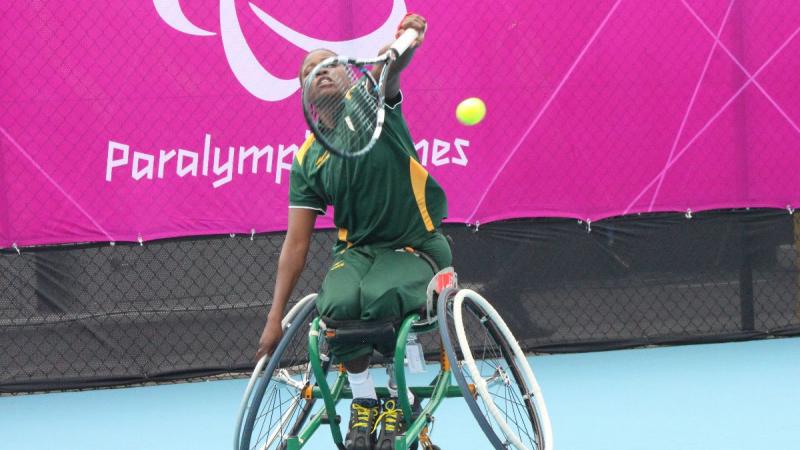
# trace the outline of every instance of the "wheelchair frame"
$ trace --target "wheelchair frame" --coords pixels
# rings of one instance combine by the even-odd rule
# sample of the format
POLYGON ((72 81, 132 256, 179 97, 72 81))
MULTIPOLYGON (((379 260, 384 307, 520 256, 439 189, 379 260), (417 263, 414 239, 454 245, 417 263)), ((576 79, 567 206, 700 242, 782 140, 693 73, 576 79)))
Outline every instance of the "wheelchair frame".
MULTIPOLYGON (((445 398, 464 397, 487 437, 496 449, 515 448, 519 450, 531 450, 513 432, 503 420, 498 421, 499 431, 485 418, 486 413, 492 414, 497 422, 497 408, 491 400, 484 403, 484 413, 476 401, 483 396, 489 396, 486 383, 475 367, 475 361, 463 331, 452 337, 448 330, 440 330, 440 320, 432 320, 429 312, 424 319, 417 313, 406 316, 397 331, 395 348, 391 364, 398 394, 397 399, 406 422, 406 432, 395 439, 394 450, 406 450, 418 444, 424 450, 439 450, 430 440, 429 428, 433 420, 433 414, 445 398), (404 362, 409 334, 433 332, 439 329, 441 335, 439 356, 440 369, 429 386, 408 387, 404 362), (412 421, 412 407, 406 394, 409 390, 419 399, 429 399, 419 415, 412 421), (461 370, 462 363, 467 366, 466 374, 457 372, 453 383, 453 360, 461 370), (460 342, 462 356, 460 360, 455 349, 453 342, 460 342)), ((262 372, 266 358, 259 361, 244 395, 237 425, 234 450, 271 450, 275 439, 281 439, 276 449, 287 450, 300 450, 322 424, 328 424, 334 444, 341 450, 345 450, 336 404, 343 399, 352 399, 352 394, 347 384, 347 373, 340 363, 334 380, 329 384, 327 378, 331 360, 321 356, 319 344, 323 331, 320 326, 321 318, 316 316, 311 323, 307 340, 310 371, 314 378, 299 389, 300 395, 297 400, 304 400, 307 410, 298 424, 287 433, 282 429, 274 431, 266 444, 256 447, 250 446, 250 433, 264 392, 280 362, 280 357, 262 372), (322 400, 324 406, 314 413, 310 411, 316 400, 322 400), (255 389, 256 399, 250 398, 258 381, 263 388, 255 389), (268 370, 270 380, 264 379, 268 370)), ((447 313, 447 302, 459 310, 452 313, 456 321, 462 321, 461 309, 465 299, 479 303, 480 323, 490 322, 489 332, 499 344, 502 359, 515 361, 502 376, 493 377, 507 384, 510 377, 515 380, 528 413, 537 442, 534 450, 552 450, 552 434, 549 419, 539 386, 518 344, 499 315, 483 297, 467 289, 460 290, 448 287, 443 289, 439 297, 437 318, 447 313)), ((316 294, 301 299, 284 320, 284 328, 288 329, 297 316, 310 316, 316 294)), ((274 354, 281 356, 290 339, 300 330, 294 329, 292 336, 284 336, 274 354)), ((380 400, 390 396, 388 388, 378 387, 376 391, 380 400)), ((292 419, 292 411, 285 420, 292 419)))

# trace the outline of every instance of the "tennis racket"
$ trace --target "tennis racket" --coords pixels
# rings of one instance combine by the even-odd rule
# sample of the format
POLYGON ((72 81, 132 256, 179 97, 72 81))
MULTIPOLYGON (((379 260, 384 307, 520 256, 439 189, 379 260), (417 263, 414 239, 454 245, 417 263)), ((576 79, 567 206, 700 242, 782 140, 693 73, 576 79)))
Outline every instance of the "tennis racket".
POLYGON ((334 154, 346 158, 355 158, 368 152, 373 148, 381 133, 384 120, 385 84, 388 72, 392 64, 418 38, 418 31, 409 28, 394 42, 386 52, 373 59, 358 59, 345 56, 333 56, 324 60, 311 71, 303 82, 302 100, 304 115, 311 131, 324 148, 334 154))

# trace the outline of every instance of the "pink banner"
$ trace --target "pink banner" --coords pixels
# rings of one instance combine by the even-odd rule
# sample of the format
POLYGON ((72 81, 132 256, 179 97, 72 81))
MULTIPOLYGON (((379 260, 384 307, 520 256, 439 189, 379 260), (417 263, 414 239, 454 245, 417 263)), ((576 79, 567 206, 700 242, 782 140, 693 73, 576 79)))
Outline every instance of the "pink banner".
POLYGON ((426 41, 403 76, 404 110, 422 162, 449 193, 450 221, 476 223, 509 218, 551 216, 596 220, 623 214, 739 207, 799 207, 800 191, 800 2, 767 0, 563 1, 460 2, 384 0, 277 2, 262 0, 171 1, 77 1, 14 2, 3 8, 0 85, 0 247, 91 241, 131 241, 200 234, 265 232, 285 228, 289 165, 306 132, 299 101, 297 74, 301 58, 310 49, 326 47, 341 53, 368 56, 390 40, 398 21, 410 10, 425 15, 430 23, 426 41), (483 123, 465 128, 454 119, 457 102, 473 95, 484 99, 489 111, 483 123))

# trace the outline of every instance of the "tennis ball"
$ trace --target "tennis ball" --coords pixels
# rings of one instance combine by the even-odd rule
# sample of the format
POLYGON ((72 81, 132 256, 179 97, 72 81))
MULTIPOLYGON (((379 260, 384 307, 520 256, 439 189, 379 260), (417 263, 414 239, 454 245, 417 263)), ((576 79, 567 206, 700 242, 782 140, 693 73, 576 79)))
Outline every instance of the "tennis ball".
POLYGON ((457 107, 456 110, 456 117, 462 124, 470 126, 479 123, 484 117, 486 113, 486 105, 482 100, 476 97, 464 99, 457 107))

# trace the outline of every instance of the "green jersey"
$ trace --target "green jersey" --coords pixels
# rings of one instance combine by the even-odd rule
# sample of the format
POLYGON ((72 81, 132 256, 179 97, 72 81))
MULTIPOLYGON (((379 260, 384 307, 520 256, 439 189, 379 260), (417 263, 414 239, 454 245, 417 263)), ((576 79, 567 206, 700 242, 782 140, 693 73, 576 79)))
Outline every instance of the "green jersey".
POLYGON ((289 202, 290 208, 309 208, 324 214, 328 205, 334 207, 334 222, 339 230, 336 251, 355 245, 369 245, 396 248, 419 245, 441 226, 441 222, 447 215, 446 197, 442 189, 420 163, 398 101, 394 106, 387 105, 383 132, 371 151, 354 159, 341 158, 329 153, 311 135, 296 153, 291 169, 289 202))

